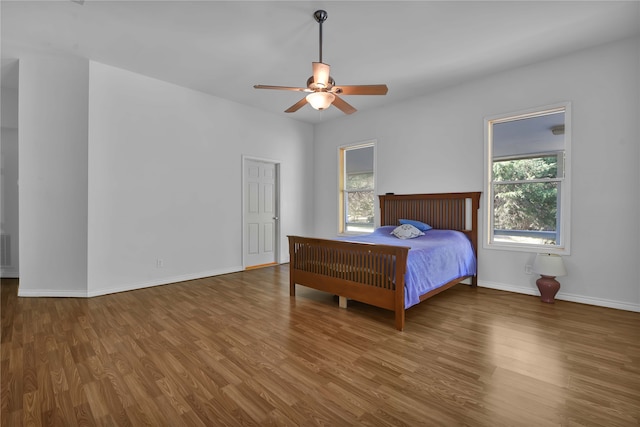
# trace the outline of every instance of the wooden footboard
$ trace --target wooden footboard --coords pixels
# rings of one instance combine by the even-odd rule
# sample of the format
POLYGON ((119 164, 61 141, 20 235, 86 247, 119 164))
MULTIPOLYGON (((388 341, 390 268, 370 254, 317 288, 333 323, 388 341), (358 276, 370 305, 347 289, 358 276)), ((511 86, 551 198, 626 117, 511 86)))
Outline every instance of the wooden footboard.
POLYGON ((289 236, 290 268, 290 295, 295 297, 295 284, 302 285, 393 311, 395 312, 395 325, 398 330, 404 329, 404 278, 409 247, 360 243, 293 236, 289 236))

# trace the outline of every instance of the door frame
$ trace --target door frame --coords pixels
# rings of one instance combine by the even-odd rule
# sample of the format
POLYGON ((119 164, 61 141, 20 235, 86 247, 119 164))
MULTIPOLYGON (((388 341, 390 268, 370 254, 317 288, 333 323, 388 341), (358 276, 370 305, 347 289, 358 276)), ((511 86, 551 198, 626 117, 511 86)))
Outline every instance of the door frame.
POLYGON ((274 261, 277 265, 281 263, 281 255, 280 250, 281 244, 280 240, 281 228, 281 221, 282 219, 280 205, 280 170, 281 162, 277 160, 253 156, 247 155, 242 155, 241 168, 241 233, 242 269, 246 270, 245 231, 246 226, 245 213, 245 168, 247 160, 270 163, 274 164, 275 168, 275 211, 278 218, 275 222, 274 251, 274 261))

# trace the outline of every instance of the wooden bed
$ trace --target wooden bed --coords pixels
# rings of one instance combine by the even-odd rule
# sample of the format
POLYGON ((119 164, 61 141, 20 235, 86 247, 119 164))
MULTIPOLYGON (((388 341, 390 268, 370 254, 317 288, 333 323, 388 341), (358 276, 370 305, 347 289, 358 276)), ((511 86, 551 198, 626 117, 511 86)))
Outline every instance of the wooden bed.
MULTIPOLYGON (((405 323, 405 291, 404 278, 409 247, 361 243, 294 236, 288 236, 290 260, 290 295, 295 297, 295 288, 297 284, 338 295, 340 299, 340 307, 345 307, 348 298, 395 312, 395 328, 403 331, 405 323)), ((388 194, 379 196, 381 225, 399 225, 398 220, 403 218, 421 221, 429 224, 435 229, 461 230, 471 241, 476 259, 478 245, 477 214, 479 207, 480 192, 450 193, 403 195, 388 194)), ((439 293, 470 277, 464 276, 455 279, 421 296, 420 302, 439 293)), ((471 286, 477 286, 477 275, 471 277, 471 286)))

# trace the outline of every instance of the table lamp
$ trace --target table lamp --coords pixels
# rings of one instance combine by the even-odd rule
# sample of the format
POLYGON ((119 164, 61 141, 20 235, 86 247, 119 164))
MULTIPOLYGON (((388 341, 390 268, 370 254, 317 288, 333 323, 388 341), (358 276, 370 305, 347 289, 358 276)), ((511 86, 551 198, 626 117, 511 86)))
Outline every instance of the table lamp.
POLYGON ((560 283, 554 277, 563 276, 567 274, 562 257, 558 255, 550 254, 539 254, 536 255, 532 270, 542 276, 535 282, 540 292, 542 302, 549 303, 554 303, 554 298, 560 287, 560 283))

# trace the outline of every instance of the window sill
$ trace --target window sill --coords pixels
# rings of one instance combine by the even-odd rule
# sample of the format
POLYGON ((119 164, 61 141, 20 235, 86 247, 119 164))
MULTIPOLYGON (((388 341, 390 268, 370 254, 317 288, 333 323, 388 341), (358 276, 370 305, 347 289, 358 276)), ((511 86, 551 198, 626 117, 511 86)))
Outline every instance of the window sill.
POLYGON ((538 245, 532 245, 496 243, 483 243, 483 249, 492 250, 512 251, 534 253, 543 253, 554 254, 564 256, 570 255, 570 250, 566 247, 557 247, 538 245))
POLYGON ((338 233, 337 236, 339 237, 343 237, 358 236, 370 234, 374 231, 372 230, 373 231, 354 232, 350 232, 338 233))

